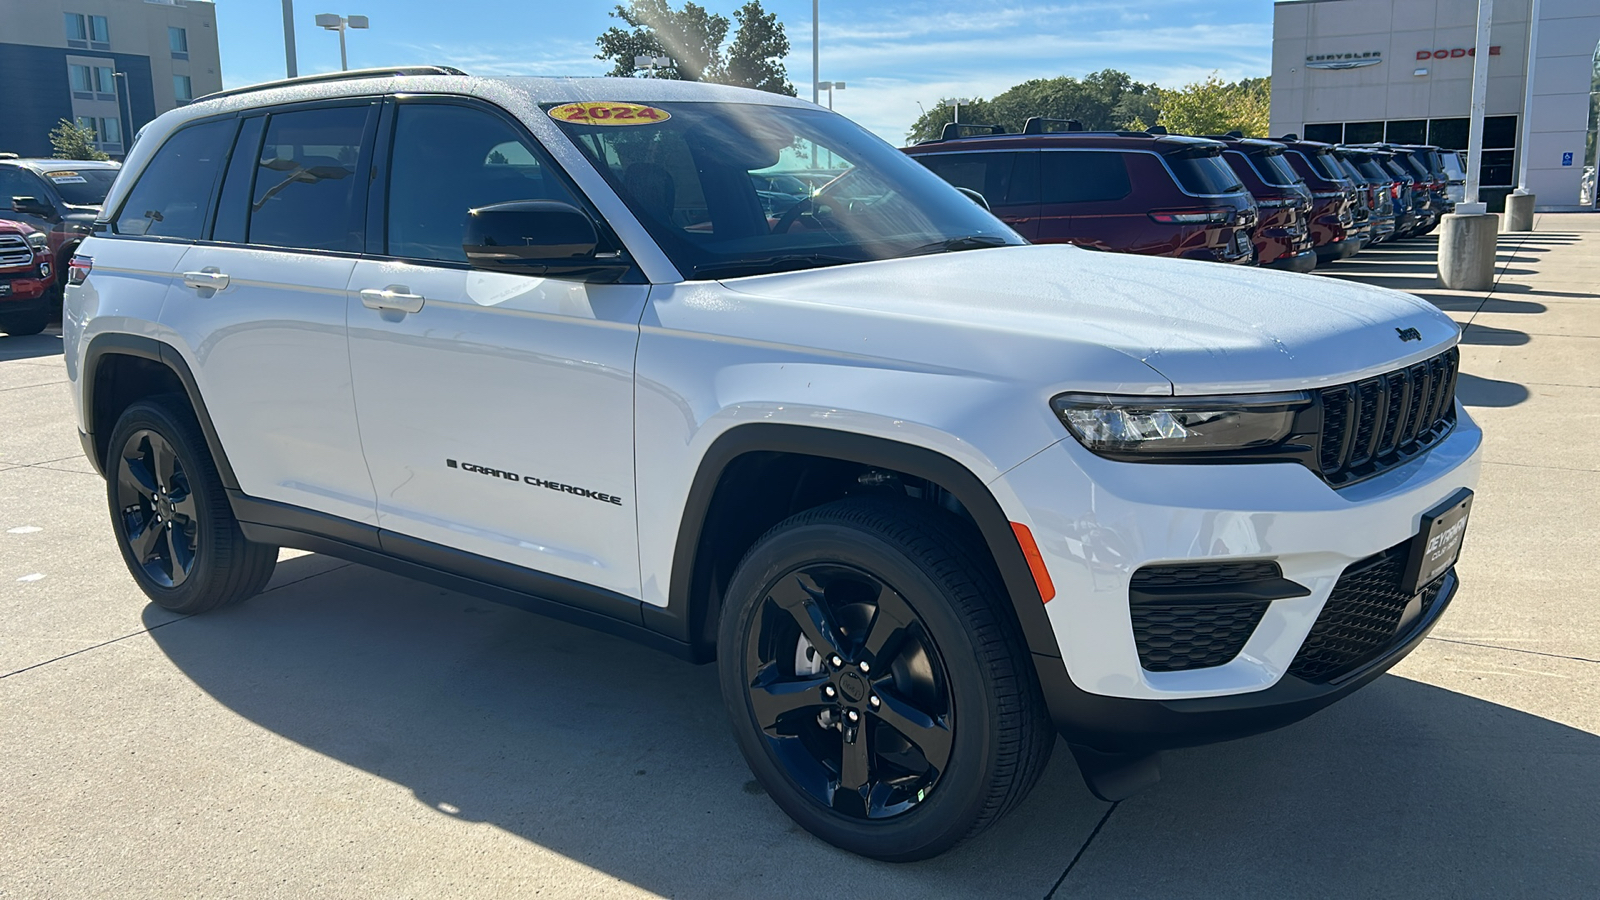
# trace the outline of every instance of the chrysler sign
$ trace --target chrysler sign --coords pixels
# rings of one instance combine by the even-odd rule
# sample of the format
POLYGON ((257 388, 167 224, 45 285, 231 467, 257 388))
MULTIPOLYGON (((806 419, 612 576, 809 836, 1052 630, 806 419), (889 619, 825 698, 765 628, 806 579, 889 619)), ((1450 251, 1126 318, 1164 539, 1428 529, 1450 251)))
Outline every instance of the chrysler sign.
POLYGON ((1375 65, 1382 62, 1381 50, 1361 52, 1318 54, 1308 54, 1304 64, 1309 68, 1332 69, 1350 69, 1375 65))

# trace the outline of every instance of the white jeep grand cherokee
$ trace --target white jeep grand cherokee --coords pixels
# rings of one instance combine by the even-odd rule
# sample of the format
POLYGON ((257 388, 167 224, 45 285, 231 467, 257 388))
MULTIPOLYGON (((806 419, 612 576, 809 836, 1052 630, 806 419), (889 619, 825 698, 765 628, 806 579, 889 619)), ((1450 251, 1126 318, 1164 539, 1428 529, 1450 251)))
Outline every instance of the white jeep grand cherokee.
POLYGON ((1244 736, 1296 721, 1375 678, 1420 642, 1457 590, 1453 569, 1479 468, 1480 431, 1455 402, 1458 327, 1419 298, 1320 278, 1028 244, 967 197, 848 119, 785 96, 667 80, 477 78, 430 67, 349 73, 226 92, 163 115, 145 129, 71 269, 65 336, 85 450, 106 476, 113 529, 135 581, 160 606, 195 613, 248 598, 266 583, 280 546, 333 554, 616 633, 695 662, 717 660, 732 731, 758 780, 782 810, 827 842, 894 861, 932 856, 991 823, 1025 797, 1061 733, 1095 792, 1116 799, 1156 778, 1157 750, 1244 736))

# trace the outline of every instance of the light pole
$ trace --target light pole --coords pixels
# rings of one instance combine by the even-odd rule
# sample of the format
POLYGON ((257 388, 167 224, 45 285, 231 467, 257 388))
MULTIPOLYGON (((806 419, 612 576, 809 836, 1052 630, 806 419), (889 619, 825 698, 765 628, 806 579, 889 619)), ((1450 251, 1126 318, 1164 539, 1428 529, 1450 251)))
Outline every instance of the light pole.
POLYGON ((132 117, 131 108, 131 97, 129 97, 129 75, 125 72, 113 72, 113 78, 118 88, 118 105, 120 129, 122 131, 120 143, 122 148, 122 155, 124 159, 131 148, 132 117), (127 111, 124 118, 124 109, 125 104, 127 111))
POLYGON ((958 125, 960 121, 959 116, 960 105, 964 102, 969 103, 973 102, 969 99, 959 98, 952 98, 951 102, 953 107, 953 122, 958 125))
POLYGON ((341 59, 341 71, 348 71, 346 48, 345 33, 347 28, 358 29, 367 29, 369 25, 368 17, 357 15, 345 17, 333 14, 318 14, 315 18, 315 24, 327 30, 337 31, 339 35, 341 59))
POLYGON ((282 0, 282 6, 285 50, 286 60, 286 77, 292 78, 297 77, 297 67, 292 0, 282 0))
POLYGON ((817 104, 819 100, 819 81, 820 77, 819 58, 819 0, 812 0, 813 13, 812 22, 812 48, 813 76, 812 80, 813 88, 813 103, 817 104))
POLYGON ((833 110, 833 93, 836 89, 841 91, 846 89, 846 83, 841 81, 839 82, 817 82, 815 87, 819 90, 826 90, 828 93, 828 110, 833 110))
POLYGON ((652 72, 674 67, 674 60, 666 56, 634 56, 635 69, 652 72))

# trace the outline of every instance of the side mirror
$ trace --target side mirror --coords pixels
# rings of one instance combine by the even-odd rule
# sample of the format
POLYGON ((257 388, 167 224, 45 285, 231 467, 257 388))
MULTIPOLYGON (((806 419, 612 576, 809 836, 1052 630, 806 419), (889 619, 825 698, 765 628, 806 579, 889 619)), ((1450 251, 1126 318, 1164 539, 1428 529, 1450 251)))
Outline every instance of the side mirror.
POLYGON ((12 208, 16 213, 51 218, 55 213, 53 206, 32 196, 12 196, 12 208))
POLYGON ((599 237, 595 224, 585 212, 570 204, 545 199, 498 203, 468 211, 463 231, 463 249, 469 263, 477 268, 529 275, 578 277, 587 281, 612 281, 626 271, 630 263, 620 252, 598 253, 599 237))
POLYGON ((975 190, 969 188, 957 186, 955 189, 986 210, 992 209, 983 194, 975 190))

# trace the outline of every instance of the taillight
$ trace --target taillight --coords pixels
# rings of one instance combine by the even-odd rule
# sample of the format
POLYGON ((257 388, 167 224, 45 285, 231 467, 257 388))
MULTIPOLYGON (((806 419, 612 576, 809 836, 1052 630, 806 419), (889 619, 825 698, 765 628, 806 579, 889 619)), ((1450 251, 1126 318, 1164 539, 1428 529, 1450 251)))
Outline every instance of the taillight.
POLYGON ((68 267, 68 283, 72 285, 80 285, 84 283, 92 270, 92 257, 76 255, 69 260, 68 267))
POLYGON ((1203 209, 1201 210, 1162 211, 1155 211, 1148 214, 1151 219, 1157 222, 1168 224, 1224 224, 1228 222, 1233 210, 1225 209, 1203 209))
POLYGON ((1390 186, 1390 191, 1392 199, 1399 199, 1401 196, 1402 185, 1398 182, 1392 182, 1390 186))

